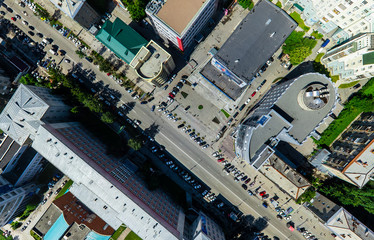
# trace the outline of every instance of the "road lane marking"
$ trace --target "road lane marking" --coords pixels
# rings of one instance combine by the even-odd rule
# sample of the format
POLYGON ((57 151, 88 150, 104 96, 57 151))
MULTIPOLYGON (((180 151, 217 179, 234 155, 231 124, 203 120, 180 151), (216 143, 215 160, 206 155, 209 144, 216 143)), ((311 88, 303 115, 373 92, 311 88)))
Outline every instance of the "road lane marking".
MULTIPOLYGON (((202 166, 201 168, 212 177, 218 181, 216 182, 218 182, 227 189, 230 193, 241 201, 238 205, 245 204, 256 213, 259 217, 264 217, 260 214, 253 208, 248 204, 245 202, 234 193, 209 172, 204 168, 202 166)), ((161 135, 177 148, 189 158, 196 164, 197 164, 201 165, 196 161, 184 151, 172 141, 164 134, 160 132, 159 134, 161 135)), ((269 222, 271 221, 267 221, 267 223, 271 226, 277 231, 287 238, 287 236, 278 230, 274 225, 269 222)))

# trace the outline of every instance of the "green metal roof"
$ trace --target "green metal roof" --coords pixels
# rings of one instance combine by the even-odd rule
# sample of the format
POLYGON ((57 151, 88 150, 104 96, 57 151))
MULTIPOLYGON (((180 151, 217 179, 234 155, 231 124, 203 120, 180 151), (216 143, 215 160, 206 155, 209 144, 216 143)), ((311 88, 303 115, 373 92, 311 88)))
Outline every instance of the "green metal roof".
POLYGON ((374 64, 374 52, 369 52, 371 53, 367 53, 363 55, 363 65, 374 64))
POLYGON ((96 36, 96 38, 113 52, 119 57, 129 64, 138 52, 142 46, 146 46, 149 41, 146 40, 133 29, 126 24, 117 17, 113 23, 108 20, 104 23, 102 27, 96 36))
POLYGON ((304 11, 304 8, 298 4, 297 3, 293 3, 295 4, 293 5, 301 11, 304 11))

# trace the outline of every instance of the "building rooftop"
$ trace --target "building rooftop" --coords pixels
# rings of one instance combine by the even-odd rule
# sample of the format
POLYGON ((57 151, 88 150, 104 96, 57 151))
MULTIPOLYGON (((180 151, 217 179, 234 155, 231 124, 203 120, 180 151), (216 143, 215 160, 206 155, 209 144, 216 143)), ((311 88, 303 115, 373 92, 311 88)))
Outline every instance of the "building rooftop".
POLYGON ((151 40, 146 46, 141 48, 129 65, 138 70, 136 71, 145 79, 152 79, 159 75, 163 68, 163 64, 172 56, 167 52, 155 42, 151 40))
POLYGON ((187 26, 191 23, 195 16, 203 6, 208 0, 187 0, 189 1, 181 0, 167 0, 157 14, 158 17, 166 24, 170 27, 177 33, 180 35, 182 35, 187 26))
POLYGON ((116 18, 113 23, 108 20, 104 23, 102 27, 96 36, 97 39, 101 42, 119 57, 127 63, 129 64, 133 59, 136 55, 140 49, 148 43, 144 38, 133 29, 118 18, 116 18))
POLYGON ((212 65, 210 61, 203 67, 203 68, 200 72, 200 73, 205 79, 211 83, 217 88, 226 96, 234 101, 240 97, 243 92, 248 88, 244 87, 240 87, 230 79, 227 75, 223 74, 219 71, 212 65))
POLYGON ((87 0, 50 0, 56 7, 65 13, 65 14, 73 19, 79 11, 85 2, 87 0))
POLYGON ((297 23, 285 12, 274 4, 266 0, 261 0, 256 4, 254 8, 243 20, 236 28, 234 32, 219 50, 214 57, 216 59, 238 77, 248 83, 252 78, 265 63, 279 48, 283 44, 285 40, 297 26, 297 23))
POLYGON ((342 171, 348 178, 360 188, 364 186, 370 179, 374 172, 374 140, 372 140, 352 161, 348 163, 342 171))
POLYGON ((324 196, 317 192, 315 197, 311 200, 309 206, 308 204, 308 209, 311 211, 324 223, 330 219, 341 207, 330 200, 324 196))
POLYGON ((342 239, 346 239, 365 240, 370 240, 374 239, 374 232, 362 223, 350 213, 346 210, 344 208, 340 208, 325 224, 329 229, 342 239))
POLYGON ((301 144, 314 128, 326 118, 330 112, 335 106, 337 97, 337 93, 335 88, 330 79, 323 75, 316 73, 308 73, 310 74, 305 74, 297 78, 289 88, 275 104, 276 106, 284 111, 293 118, 292 124, 293 126, 288 133, 301 144), (305 106, 305 102, 300 100, 304 99, 304 95, 309 88, 317 85, 318 87, 313 88, 313 91, 318 91, 317 96, 309 96, 314 99, 314 101, 318 100, 323 102, 323 106, 313 109, 305 106), (325 95, 329 96, 326 99, 325 95), (296 104, 289 104, 294 103, 296 104))
POLYGON ((260 155, 265 149, 264 145, 269 146, 275 146, 280 140, 294 144, 300 145, 313 130, 325 119, 335 106, 337 95, 336 90, 330 79, 323 75, 316 73, 309 73, 301 76, 288 82, 279 83, 280 87, 287 86, 283 84, 289 84, 286 88, 279 90, 283 93, 278 92, 278 85, 275 85, 263 98, 259 104, 259 108, 250 114, 239 129, 236 140, 235 148, 237 153, 246 161, 252 165, 260 167, 266 159, 261 159, 262 163, 255 163, 260 159, 260 155), (264 101, 264 106, 260 105, 264 101), (272 105, 268 104, 273 101, 272 105))
POLYGON ((280 157, 274 154, 269 157, 267 162, 265 163, 261 169, 262 173, 273 182, 282 189, 289 194, 292 198, 297 199, 312 185, 303 176, 291 167, 284 162, 280 157))
POLYGON ((85 129, 81 124, 75 123, 59 123, 48 125, 48 124, 41 126, 62 142, 72 151, 120 190, 141 208, 151 216, 165 228, 169 230, 174 236, 179 236, 179 219, 181 211, 179 206, 164 192, 160 190, 154 190, 151 192, 146 186, 145 182, 138 176, 130 170, 127 166, 117 159, 108 156, 105 149, 98 139, 85 129))
POLYGON ((110 236, 114 233, 114 229, 111 227, 103 220, 88 208, 78 199, 70 192, 68 192, 53 202, 59 209, 63 212, 65 220, 69 225, 76 223, 79 225, 83 224, 90 229, 102 235, 110 236))

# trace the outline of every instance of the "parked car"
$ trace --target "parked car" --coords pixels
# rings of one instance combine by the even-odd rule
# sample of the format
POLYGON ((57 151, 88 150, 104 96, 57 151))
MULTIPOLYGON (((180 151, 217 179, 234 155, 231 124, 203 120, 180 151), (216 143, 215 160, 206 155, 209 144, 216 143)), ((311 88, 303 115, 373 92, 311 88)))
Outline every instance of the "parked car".
POLYGON ((59 188, 55 191, 55 195, 56 195, 60 192, 62 188, 61 187, 59 188))
POLYGON ((257 91, 255 90, 251 95, 251 97, 254 97, 256 95, 257 91))

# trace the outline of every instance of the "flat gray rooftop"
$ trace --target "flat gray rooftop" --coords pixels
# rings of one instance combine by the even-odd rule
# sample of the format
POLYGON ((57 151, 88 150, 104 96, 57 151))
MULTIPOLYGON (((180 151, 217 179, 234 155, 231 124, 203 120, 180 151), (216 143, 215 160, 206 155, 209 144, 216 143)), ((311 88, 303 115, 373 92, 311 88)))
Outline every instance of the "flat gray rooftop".
POLYGON ((39 220, 34 227, 34 230, 35 228, 37 232, 43 236, 46 234, 62 213, 54 204, 51 204, 49 208, 47 210, 39 220))
POLYGON ((313 212, 316 216, 324 222, 325 222, 333 216, 341 207, 330 200, 324 196, 317 192, 315 197, 311 200, 311 204, 308 206, 309 210, 313 212))
POLYGON ((227 96, 235 101, 236 99, 240 97, 243 92, 247 87, 240 88, 242 87, 240 87, 228 77, 216 69, 209 61, 200 72, 201 75, 210 82, 214 85, 227 96))
POLYGON ((249 81, 264 64, 279 48, 283 44, 285 40, 297 26, 297 23, 285 12, 272 3, 266 0, 260 0, 255 6, 253 10, 249 13, 237 27, 230 37, 219 50, 217 54, 214 56, 218 61, 226 66, 232 72, 244 81, 250 82, 249 81))
POLYGON ((279 99, 275 104, 279 108, 283 110, 287 114, 293 118, 292 125, 294 126, 289 130, 289 135, 295 139, 301 144, 304 140, 329 113, 333 109, 335 105, 337 96, 335 88, 330 80, 324 75, 313 73, 309 74, 305 74, 301 76, 294 81, 283 95, 279 99), (329 98, 328 102, 321 108, 315 110, 305 109, 298 102, 298 98, 299 94, 304 88, 313 83, 318 83, 324 85, 328 89, 329 98))

